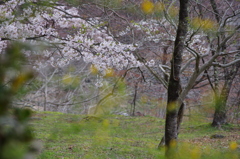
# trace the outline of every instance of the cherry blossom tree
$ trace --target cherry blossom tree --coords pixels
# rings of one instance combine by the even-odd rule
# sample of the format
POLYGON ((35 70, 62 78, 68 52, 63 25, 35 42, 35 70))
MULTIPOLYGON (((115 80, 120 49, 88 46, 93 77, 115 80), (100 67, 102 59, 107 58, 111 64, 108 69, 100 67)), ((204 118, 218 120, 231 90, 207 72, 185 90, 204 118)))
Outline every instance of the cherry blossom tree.
MULTIPOLYGON (((136 49, 133 45, 123 44, 116 41, 106 32, 106 28, 97 27, 99 21, 95 18, 87 20, 82 19, 75 7, 69 8, 56 2, 57 3, 50 2, 46 4, 42 2, 34 1, 22 1, 15 0, 11 1, 8 1, 1 5, 1 11, 4 21, 1 26, 1 49, 3 50, 9 40, 17 40, 30 43, 33 47, 32 53, 39 55, 39 54, 43 55, 45 59, 45 63, 48 63, 55 67, 62 67, 74 59, 78 60, 82 58, 87 62, 93 63, 102 73, 109 67, 114 67, 120 70, 126 67, 135 67, 141 65, 130 52, 136 49), (68 34, 64 33, 64 29, 72 27, 72 34, 68 34)), ((44 66, 40 61, 34 60, 36 70, 44 66)), ((27 56, 32 55, 28 52, 25 52, 27 56)))
MULTIPOLYGON (((240 61, 237 55, 240 50, 233 45, 239 37, 239 26, 233 25, 234 19, 239 19, 239 8, 233 9, 235 3, 223 0, 226 5, 225 10, 231 10, 220 16, 214 8, 209 6, 202 2, 193 1, 189 1, 189 12, 187 15, 187 0, 173 1, 169 2, 161 1, 152 2, 147 0, 142 3, 126 1, 122 2, 138 8, 139 15, 133 14, 123 14, 115 8, 121 6, 120 3, 101 3, 104 1, 90 1, 85 3, 88 5, 78 7, 72 7, 66 3, 28 0, 12 0, 4 2, 0 5, 1 19, 0 34, 1 38, 0 43, 0 50, 3 55, 8 44, 14 41, 18 41, 29 44, 31 50, 23 50, 26 56, 29 57, 29 62, 34 68, 39 73, 45 78, 45 86, 40 88, 45 89, 45 95, 48 94, 48 80, 54 72, 45 74, 44 69, 49 69, 45 66, 50 66, 56 70, 60 70, 69 64, 74 61, 83 61, 90 64, 92 72, 97 72, 96 86, 101 89, 104 84, 103 79, 112 69, 117 70, 138 70, 144 82, 146 78, 156 85, 160 85, 168 90, 167 118, 165 135, 166 139, 166 145, 169 146, 172 141, 176 141, 179 131, 179 127, 182 119, 184 107, 184 102, 190 90, 208 78, 214 79, 214 74, 210 74, 218 67, 228 67, 237 63, 240 61), (86 16, 80 11, 88 6, 95 6, 103 16, 86 16), (221 59, 227 55, 232 57, 222 63, 221 59), (122 22, 122 25, 116 26, 116 18, 122 22)), ((103 93, 103 98, 97 101, 98 105, 104 103, 109 96, 113 97, 114 92, 119 88, 114 83, 112 91, 103 93)), ((118 83, 119 79, 114 81, 118 83)))
MULTIPOLYGON (((132 52, 136 47, 132 44, 124 44, 114 39, 108 31, 106 27, 101 27, 101 22, 96 18, 83 19, 78 12, 80 12, 74 7, 68 7, 63 3, 43 1, 39 2, 40 1, 22 0, 5 1, 1 6, 1 14, 3 20, 1 24, 1 53, 4 53, 4 50, 11 41, 18 41, 29 44, 32 49, 24 51, 25 55, 29 58, 30 65, 40 74, 44 76, 46 84, 42 87, 45 91, 45 104, 46 102, 48 89, 47 88, 47 84, 52 77, 52 75, 44 74, 43 70, 47 70, 49 65, 58 70, 66 66, 72 61, 79 61, 82 59, 87 63, 91 63, 97 70, 100 76, 105 76, 111 68, 119 70, 142 66, 141 62, 137 61, 132 52)), ((103 85, 102 80, 98 80, 96 83, 97 88, 103 85)), ((56 74, 55 70, 52 74, 56 74)))

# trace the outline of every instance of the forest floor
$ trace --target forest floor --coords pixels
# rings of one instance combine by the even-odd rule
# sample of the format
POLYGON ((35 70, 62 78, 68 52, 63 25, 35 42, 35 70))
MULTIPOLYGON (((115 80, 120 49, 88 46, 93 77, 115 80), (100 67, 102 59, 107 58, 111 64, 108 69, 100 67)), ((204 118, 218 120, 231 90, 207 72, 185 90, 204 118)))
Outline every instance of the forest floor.
MULTIPOLYGON (((36 139, 42 143, 42 148, 37 157, 41 159, 53 159, 55 158, 74 159, 82 158, 97 159, 159 159, 164 158, 164 148, 159 150, 157 147, 164 133, 164 120, 158 118, 146 116, 140 117, 121 116, 117 115, 98 117, 67 114, 52 112, 34 112, 30 122, 36 139)), ((197 159, 201 158, 218 159, 236 159, 240 158, 240 125, 229 124, 221 128, 212 128, 208 122, 196 119, 194 120, 188 120, 183 122, 179 136, 179 144, 177 150, 179 159, 197 159)))

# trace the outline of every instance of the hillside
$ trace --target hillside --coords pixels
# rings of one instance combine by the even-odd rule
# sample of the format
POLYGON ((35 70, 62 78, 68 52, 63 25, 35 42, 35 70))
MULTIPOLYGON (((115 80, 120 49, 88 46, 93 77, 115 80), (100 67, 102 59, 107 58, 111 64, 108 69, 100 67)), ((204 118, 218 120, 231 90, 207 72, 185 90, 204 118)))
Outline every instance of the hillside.
MULTIPOLYGON (((91 117, 50 112, 35 112, 31 119, 31 123, 33 130, 36 139, 42 143, 42 149, 38 156, 38 158, 44 159, 65 158, 98 158, 123 159, 128 158, 145 159, 164 158, 164 148, 157 150, 156 148, 164 131, 164 120, 158 118, 145 116, 145 117, 114 116, 96 117, 91 117)), ((238 145, 240 144, 240 129, 239 125, 230 125, 220 128, 222 129, 212 128, 208 123, 193 121, 184 121, 182 127, 179 137, 180 142, 179 151, 179 158, 211 158, 211 159, 215 158, 219 159, 224 158, 240 158, 240 149, 238 145)))

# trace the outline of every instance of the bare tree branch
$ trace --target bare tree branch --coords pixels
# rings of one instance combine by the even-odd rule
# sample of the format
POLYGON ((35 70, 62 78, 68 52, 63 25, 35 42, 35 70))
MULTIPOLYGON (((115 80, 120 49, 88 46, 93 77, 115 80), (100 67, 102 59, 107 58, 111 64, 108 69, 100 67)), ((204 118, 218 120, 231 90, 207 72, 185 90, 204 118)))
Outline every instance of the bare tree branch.
POLYGON ((231 66, 236 63, 239 62, 240 62, 240 59, 236 59, 238 60, 235 60, 229 63, 225 64, 215 63, 214 61, 213 66, 222 67, 220 68, 225 68, 231 66))

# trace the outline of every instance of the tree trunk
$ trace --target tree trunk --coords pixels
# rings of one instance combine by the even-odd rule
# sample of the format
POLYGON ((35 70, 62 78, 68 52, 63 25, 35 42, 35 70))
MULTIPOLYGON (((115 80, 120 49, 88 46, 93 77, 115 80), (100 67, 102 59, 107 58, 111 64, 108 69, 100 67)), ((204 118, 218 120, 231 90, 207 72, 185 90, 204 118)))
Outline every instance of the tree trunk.
MULTIPOLYGON (((47 102, 48 92, 48 88, 47 84, 46 85, 44 89, 44 111, 47 111, 47 102)), ((46 84, 47 83, 47 78, 46 80, 46 84)))
POLYGON ((137 97, 138 83, 138 81, 135 85, 134 97, 133 100, 131 114, 133 116, 135 116, 136 103, 137 97))
POLYGON ((227 98, 225 95, 224 97, 221 95, 217 97, 215 97, 216 102, 215 100, 215 111, 213 120, 212 125, 214 127, 221 127, 221 125, 223 125, 227 123, 226 117, 227 118, 226 112, 227 112, 226 110, 227 98))
MULTIPOLYGON (((227 124, 227 102, 231 88, 233 81, 237 74, 240 66, 240 62, 239 62, 235 64, 229 69, 231 70, 227 70, 227 68, 224 69, 224 76, 225 80, 224 81, 224 85, 222 89, 221 93, 219 96, 216 92, 215 95, 215 111, 212 124, 210 124, 214 127, 220 127, 225 124, 227 124)), ((236 57, 237 59, 240 55, 239 53, 236 57)))
POLYGON ((179 22, 177 32, 176 38, 174 46, 174 50, 172 59, 171 64, 171 71, 168 88, 168 94, 167 109, 166 113, 165 134, 165 145, 167 146, 166 153, 166 157, 169 158, 173 158, 174 156, 172 149, 174 146, 178 136, 178 115, 179 109, 182 104, 177 102, 181 91, 180 73, 182 61, 182 55, 185 45, 184 47, 184 42, 186 37, 188 24, 187 17, 188 19, 188 0, 180 0, 179 22))
POLYGON ((238 71, 238 67, 236 64, 235 69, 232 69, 231 74, 232 75, 227 74, 224 76, 228 78, 224 80, 226 81, 225 82, 220 95, 216 97, 215 102, 215 111, 213 120, 212 125, 214 127, 220 127, 225 124, 227 123, 227 102, 228 98, 231 88, 233 81, 238 71))
MULTIPOLYGON (((177 123, 177 129, 178 135, 180 131, 180 127, 183 117, 185 106, 185 105, 183 102, 180 107, 178 112, 177 123)), ((158 146, 158 150, 159 149, 164 146, 165 146, 165 136, 163 136, 158 146)))

